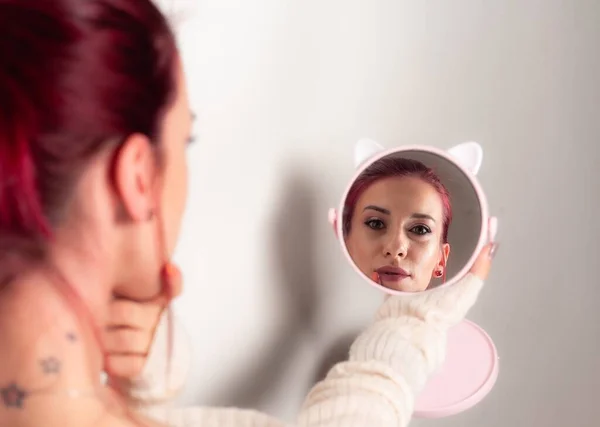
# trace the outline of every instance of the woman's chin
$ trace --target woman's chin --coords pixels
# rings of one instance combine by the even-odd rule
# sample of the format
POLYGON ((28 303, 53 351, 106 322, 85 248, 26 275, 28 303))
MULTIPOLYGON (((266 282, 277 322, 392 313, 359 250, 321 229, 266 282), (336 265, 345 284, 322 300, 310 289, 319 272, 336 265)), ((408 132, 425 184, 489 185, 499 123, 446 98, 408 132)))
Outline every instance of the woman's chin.
POLYGON ((390 289, 396 291, 410 293, 416 293, 421 292, 427 289, 427 286, 419 286, 411 281, 410 280, 396 281, 394 280, 390 281, 382 280, 381 283, 385 288, 390 289))

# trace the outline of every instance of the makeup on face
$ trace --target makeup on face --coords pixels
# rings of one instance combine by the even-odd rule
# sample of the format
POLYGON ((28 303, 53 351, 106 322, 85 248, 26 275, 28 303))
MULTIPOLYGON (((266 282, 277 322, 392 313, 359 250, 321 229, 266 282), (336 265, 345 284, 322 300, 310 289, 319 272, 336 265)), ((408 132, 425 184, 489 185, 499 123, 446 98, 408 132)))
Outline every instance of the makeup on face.
POLYGON ((432 279, 432 273, 435 268, 444 268, 446 260, 441 246, 442 232, 444 225, 444 201, 437 188, 420 177, 410 176, 384 176, 376 179, 363 189, 356 201, 355 216, 350 218, 350 225, 345 236, 346 242, 354 261, 360 270, 368 276, 373 271, 378 272, 379 284, 390 289, 409 292, 415 292, 427 289, 432 279))
POLYGON ((468 270, 485 239, 482 234, 486 227, 487 204, 475 176, 481 164, 481 148, 476 144, 466 143, 446 151, 426 146, 401 147, 391 150, 362 145, 355 152, 355 162, 358 170, 348 186, 340 205, 341 216, 335 220, 343 248, 353 267, 370 283, 387 292, 421 292, 455 281, 468 270))

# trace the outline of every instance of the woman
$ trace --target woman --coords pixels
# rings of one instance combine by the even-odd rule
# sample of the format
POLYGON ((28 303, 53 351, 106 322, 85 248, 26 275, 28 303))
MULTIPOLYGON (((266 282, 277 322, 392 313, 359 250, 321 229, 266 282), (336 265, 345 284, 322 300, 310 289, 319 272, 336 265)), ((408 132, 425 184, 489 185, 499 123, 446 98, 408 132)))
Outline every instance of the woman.
MULTIPOLYGON (((192 118, 175 40, 163 16, 149 0, 0 0, 0 239, 0 425, 13 427, 160 426, 278 426, 282 424, 263 415, 243 411, 193 408, 169 413, 168 425, 146 418, 127 396, 136 397, 126 385, 134 383, 146 358, 161 312, 180 290, 178 272, 168 261, 175 247, 186 196, 185 148, 189 142, 192 118), (110 376, 107 387, 99 378, 105 370, 110 376)), ((297 423, 302 426, 382 425, 405 426, 411 418, 413 398, 442 359, 444 330, 459 321, 473 304, 488 274, 491 244, 483 252, 473 270, 458 286, 413 301, 387 298, 372 326, 355 341, 349 360, 336 366, 310 393, 297 423), (431 310, 438 315, 426 321, 431 310)))
POLYGON ((436 174, 421 162, 404 158, 386 157, 375 162, 363 171, 350 188, 345 203, 343 219, 343 231, 349 254, 362 272, 384 286, 398 291, 417 292, 427 289, 433 279, 445 279, 450 247, 448 240, 448 232, 452 217, 452 209, 448 191, 436 174))

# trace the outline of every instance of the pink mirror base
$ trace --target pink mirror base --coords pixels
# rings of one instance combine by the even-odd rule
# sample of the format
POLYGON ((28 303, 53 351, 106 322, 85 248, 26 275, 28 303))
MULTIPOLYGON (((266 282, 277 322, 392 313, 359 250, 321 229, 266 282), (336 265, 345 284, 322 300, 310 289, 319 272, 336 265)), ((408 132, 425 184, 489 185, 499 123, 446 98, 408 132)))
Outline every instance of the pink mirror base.
POLYGON ((440 418, 454 415, 469 409, 481 402, 489 393, 494 386, 498 376, 499 366, 499 360, 496 348, 492 340, 484 330, 473 322, 466 320, 449 330, 446 358, 444 365, 430 380, 423 391, 417 398, 414 412, 414 416, 420 418, 440 418))

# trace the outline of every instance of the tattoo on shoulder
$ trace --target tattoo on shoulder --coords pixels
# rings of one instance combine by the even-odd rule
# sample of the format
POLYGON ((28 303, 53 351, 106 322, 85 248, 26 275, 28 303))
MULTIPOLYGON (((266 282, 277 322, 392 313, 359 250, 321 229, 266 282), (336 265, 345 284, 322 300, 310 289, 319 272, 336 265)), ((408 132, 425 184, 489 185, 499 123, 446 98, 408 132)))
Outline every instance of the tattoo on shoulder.
POLYGON ((57 358, 53 357, 48 357, 50 358, 43 359, 40 363, 41 366, 44 373, 45 374, 57 374, 60 372, 61 368, 61 364, 59 360, 57 358))
POLYGON ((15 383, 11 383, 11 384, 4 388, 0 388, 0 395, 4 406, 8 408, 19 409, 23 408, 24 401, 27 397, 27 392, 22 389, 15 383))

